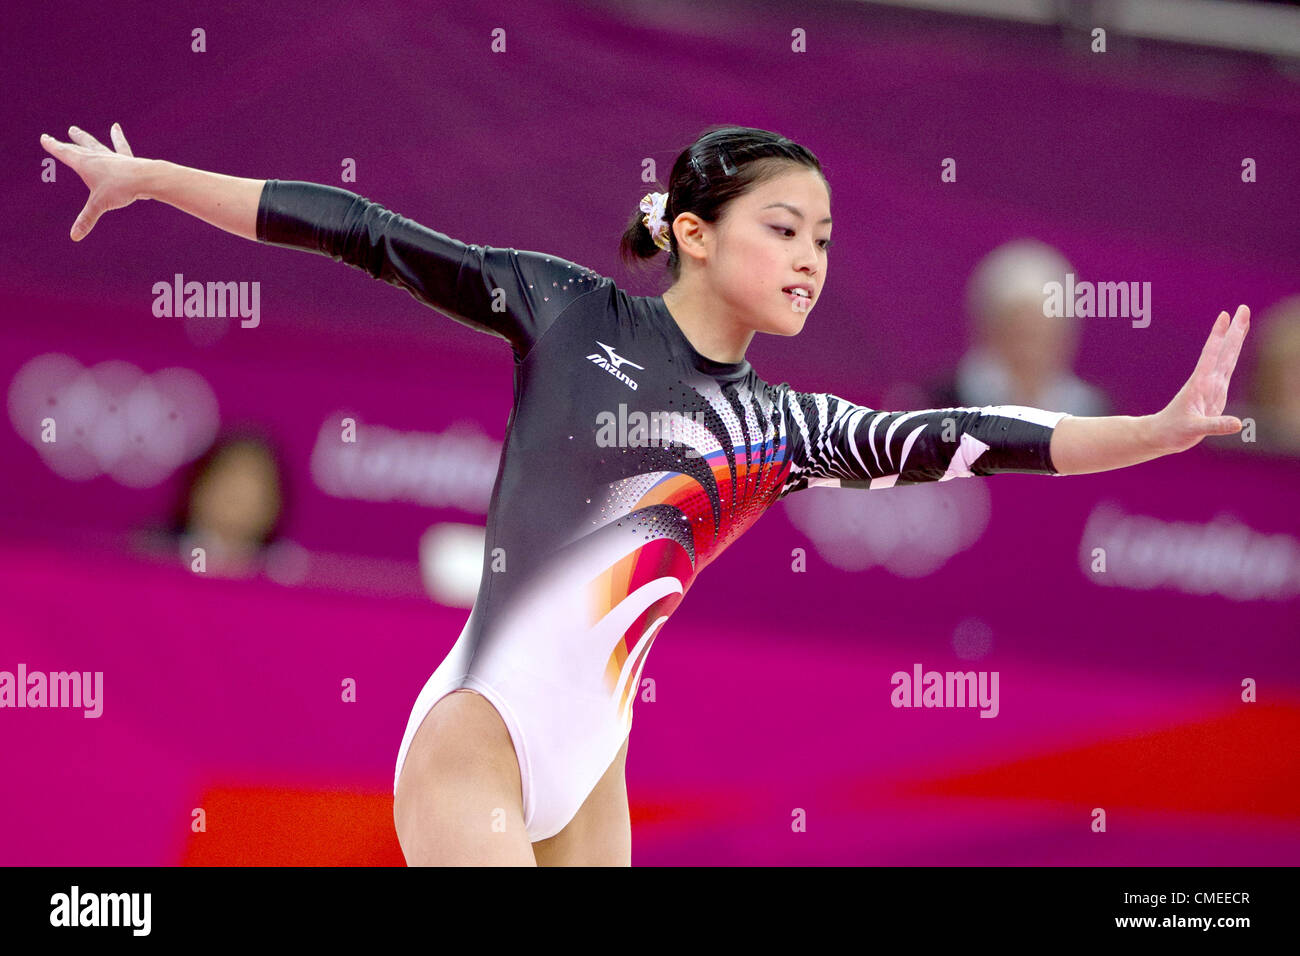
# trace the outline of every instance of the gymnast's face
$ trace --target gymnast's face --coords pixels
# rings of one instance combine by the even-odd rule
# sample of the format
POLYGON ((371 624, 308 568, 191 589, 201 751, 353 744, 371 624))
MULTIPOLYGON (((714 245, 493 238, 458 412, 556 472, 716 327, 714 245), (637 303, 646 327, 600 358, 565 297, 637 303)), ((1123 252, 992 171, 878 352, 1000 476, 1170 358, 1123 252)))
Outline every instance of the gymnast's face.
POLYGON ((759 183, 729 204, 714 228, 714 247, 709 272, 714 289, 735 314, 756 331, 789 336, 801 332, 808 313, 820 294, 827 276, 827 250, 831 233, 829 191, 820 173, 803 166, 789 166, 790 170, 759 183), (797 298, 783 290, 797 283, 808 287, 808 298, 797 298))

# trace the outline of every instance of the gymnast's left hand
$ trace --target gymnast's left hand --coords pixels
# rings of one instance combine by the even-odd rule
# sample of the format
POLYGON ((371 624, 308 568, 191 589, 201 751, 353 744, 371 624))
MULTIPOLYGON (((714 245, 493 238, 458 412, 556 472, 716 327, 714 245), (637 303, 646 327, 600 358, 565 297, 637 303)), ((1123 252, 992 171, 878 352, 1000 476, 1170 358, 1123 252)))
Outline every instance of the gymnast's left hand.
POLYGON ((1180 452, 1195 446, 1206 436, 1237 434, 1244 427, 1240 419, 1222 414, 1227 399, 1228 385, 1249 327, 1250 311, 1246 305, 1240 305, 1231 321, 1226 311, 1220 313, 1191 376, 1167 406, 1152 417, 1154 439, 1164 454, 1180 452))

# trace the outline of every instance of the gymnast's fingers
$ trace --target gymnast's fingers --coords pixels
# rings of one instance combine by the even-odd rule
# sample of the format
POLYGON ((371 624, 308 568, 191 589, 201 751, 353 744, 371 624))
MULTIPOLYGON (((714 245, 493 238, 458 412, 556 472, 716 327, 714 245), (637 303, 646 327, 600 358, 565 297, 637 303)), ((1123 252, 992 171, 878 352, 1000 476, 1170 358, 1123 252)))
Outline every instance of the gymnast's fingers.
POLYGON ((134 156, 122 130, 120 124, 115 122, 111 128, 110 134, 115 147, 118 153, 128 156, 134 156))
POLYGON ((105 152, 110 150, 91 134, 75 126, 70 126, 68 131, 70 139, 77 144, 88 149, 105 152))

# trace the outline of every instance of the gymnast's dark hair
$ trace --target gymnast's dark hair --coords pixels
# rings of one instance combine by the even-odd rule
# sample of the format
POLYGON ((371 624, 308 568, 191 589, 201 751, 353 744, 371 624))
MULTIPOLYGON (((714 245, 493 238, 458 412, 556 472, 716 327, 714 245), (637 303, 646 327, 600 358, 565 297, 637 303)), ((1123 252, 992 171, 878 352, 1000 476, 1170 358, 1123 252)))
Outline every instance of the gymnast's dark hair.
MULTIPOLYGON (((665 219, 670 225, 681 212, 692 212, 708 223, 716 223, 730 202, 760 182, 789 171, 791 165, 807 167, 825 176, 819 161, 808 149, 775 132, 740 126, 718 125, 707 128, 692 145, 680 153, 673 164, 668 188, 657 185, 653 191, 667 192, 665 219)), ((624 263, 633 267, 663 251, 656 245, 643 221, 639 205, 628 224, 620 242, 619 254, 624 263)), ((675 281, 681 275, 676 236, 669 231, 668 267, 675 281)))

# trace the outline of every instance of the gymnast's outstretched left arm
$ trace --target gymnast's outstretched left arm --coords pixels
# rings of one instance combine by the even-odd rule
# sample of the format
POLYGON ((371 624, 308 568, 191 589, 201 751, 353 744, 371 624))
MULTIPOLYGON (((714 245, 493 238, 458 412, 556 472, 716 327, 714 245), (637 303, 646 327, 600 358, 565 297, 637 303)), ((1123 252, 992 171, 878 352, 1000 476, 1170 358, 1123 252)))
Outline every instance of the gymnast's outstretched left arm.
POLYGON ((1190 378, 1164 409, 1148 416, 1065 417, 1054 428, 1050 443, 1050 456, 1059 475, 1072 475, 1093 473, 1126 467, 1191 448, 1207 436, 1236 434, 1243 428, 1240 419, 1222 414, 1226 402, 1228 385, 1249 326, 1250 310, 1242 304, 1230 322, 1226 311, 1220 313, 1190 378))

